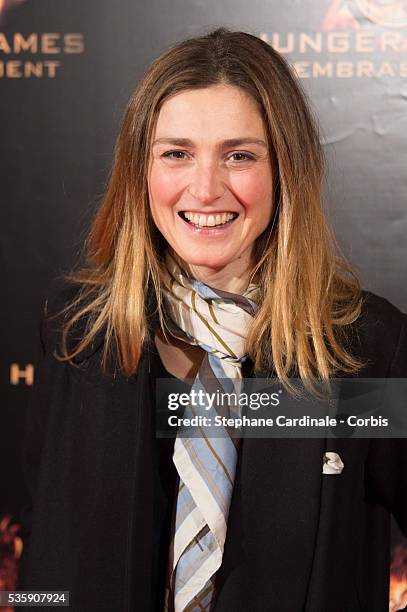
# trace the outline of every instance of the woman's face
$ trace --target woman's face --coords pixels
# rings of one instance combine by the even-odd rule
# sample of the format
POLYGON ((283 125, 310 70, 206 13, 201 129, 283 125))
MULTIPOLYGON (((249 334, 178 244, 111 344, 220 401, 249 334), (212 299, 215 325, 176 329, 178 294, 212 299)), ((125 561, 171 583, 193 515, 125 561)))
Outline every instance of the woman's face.
POLYGON ((268 151, 266 134, 261 116, 254 101, 239 89, 231 86, 221 85, 198 90, 188 90, 175 95, 164 103, 159 114, 152 142, 148 183, 151 212, 155 223, 167 242, 181 258, 191 266, 214 270, 219 270, 231 265, 249 262, 256 239, 269 224, 273 213, 271 160, 268 151))

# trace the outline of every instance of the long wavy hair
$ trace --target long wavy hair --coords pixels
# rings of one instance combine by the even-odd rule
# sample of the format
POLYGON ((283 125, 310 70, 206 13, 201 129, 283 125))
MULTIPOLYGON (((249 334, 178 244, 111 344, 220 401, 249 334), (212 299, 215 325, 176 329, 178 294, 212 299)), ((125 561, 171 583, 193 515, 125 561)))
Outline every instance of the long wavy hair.
POLYGON ((224 84, 240 88, 255 101, 264 121, 273 168, 274 194, 274 216, 269 226, 256 240, 257 263, 251 274, 259 279, 261 303, 247 336, 247 351, 257 372, 273 372, 288 390, 294 390, 288 378, 294 370, 309 390, 316 390, 315 381, 328 383, 334 374, 355 372, 365 365, 346 349, 345 328, 360 316, 363 296, 358 278, 341 253, 323 208, 322 188, 325 166, 319 126, 306 95, 287 61, 268 44, 251 34, 220 27, 201 36, 185 40, 171 47, 150 65, 130 97, 122 122, 106 192, 92 222, 90 230, 83 245, 84 262, 64 278, 80 287, 74 298, 61 312, 70 313, 64 322, 59 360, 70 362, 102 332, 104 336, 102 368, 105 372, 109 350, 113 348, 120 368, 128 377, 136 371, 144 344, 151 339, 148 291, 154 293, 156 313, 164 334, 165 328, 161 288, 163 253, 165 241, 154 224, 150 210, 147 179, 151 150, 151 140, 161 106, 169 97, 182 91, 224 84), (73 349, 68 350, 66 341, 71 327, 84 316, 87 322, 86 332, 73 349))

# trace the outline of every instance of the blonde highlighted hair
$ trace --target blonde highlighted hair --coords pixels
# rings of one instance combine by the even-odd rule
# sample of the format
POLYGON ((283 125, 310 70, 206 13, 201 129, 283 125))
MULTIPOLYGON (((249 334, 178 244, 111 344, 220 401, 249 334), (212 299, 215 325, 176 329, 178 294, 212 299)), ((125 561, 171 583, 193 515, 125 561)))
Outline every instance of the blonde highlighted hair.
POLYGON ((80 286, 77 296, 62 312, 70 313, 64 324, 59 359, 69 362, 89 345, 100 332, 104 335, 102 366, 105 371, 109 351, 112 347, 120 368, 128 377, 136 371, 144 343, 149 340, 149 323, 148 292, 153 291, 160 323, 164 328, 161 289, 161 268, 165 241, 155 226, 150 211, 147 180, 152 136, 160 109, 167 98, 179 92, 225 84, 240 88, 255 101, 265 125, 273 167, 275 212, 271 224, 256 241, 257 264, 251 275, 259 279, 261 303, 247 338, 247 351, 257 371, 274 373, 289 390, 289 373, 295 371, 309 390, 315 390, 315 381, 327 381, 336 374, 356 372, 364 364, 346 350, 346 327, 359 317, 363 298, 358 278, 341 254, 323 209, 321 190, 325 167, 318 125, 306 95, 286 60, 268 44, 249 33, 232 31, 222 27, 201 36, 183 41, 171 47, 150 65, 131 96, 122 121, 107 189, 84 244, 85 263, 64 278, 80 286), (68 350, 66 341, 72 326, 84 316, 87 322, 86 332, 73 350, 68 350))

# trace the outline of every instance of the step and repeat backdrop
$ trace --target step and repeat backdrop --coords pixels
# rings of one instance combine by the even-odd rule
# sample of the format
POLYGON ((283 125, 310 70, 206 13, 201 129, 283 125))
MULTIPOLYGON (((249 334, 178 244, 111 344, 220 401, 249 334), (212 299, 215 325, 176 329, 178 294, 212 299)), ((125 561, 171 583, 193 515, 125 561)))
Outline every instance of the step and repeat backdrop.
MULTIPOLYGON (((407 0, 300 0, 282 4, 276 0, 161 0, 112 2, 108 0, 0 0, 0 210, 2 299, 0 321, 2 336, 1 360, 0 453, 0 589, 14 589, 23 542, 17 513, 27 498, 19 459, 27 401, 35 383, 39 320, 45 296, 58 289, 62 274, 75 264, 93 213, 104 191, 119 123, 127 98, 148 64, 173 42, 222 25, 256 34, 283 54, 295 68, 320 119, 328 167, 324 188, 328 208, 341 248, 359 272, 364 287, 382 295, 407 313, 406 261, 407 257, 407 109, 407 0)), ((407 604, 407 543, 393 523, 390 611, 407 604)))

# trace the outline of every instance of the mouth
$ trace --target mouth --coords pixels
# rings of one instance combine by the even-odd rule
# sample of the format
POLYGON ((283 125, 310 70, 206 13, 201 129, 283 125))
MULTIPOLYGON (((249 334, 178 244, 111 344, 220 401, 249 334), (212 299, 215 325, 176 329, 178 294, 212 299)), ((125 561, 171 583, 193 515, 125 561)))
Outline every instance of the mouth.
POLYGON ((212 214, 207 214, 197 213, 190 211, 181 211, 177 214, 186 222, 196 228, 205 228, 209 229, 214 228, 221 228, 232 224, 239 215, 239 213, 233 212, 228 212, 212 214))

